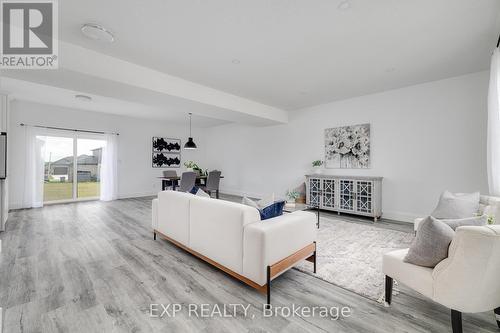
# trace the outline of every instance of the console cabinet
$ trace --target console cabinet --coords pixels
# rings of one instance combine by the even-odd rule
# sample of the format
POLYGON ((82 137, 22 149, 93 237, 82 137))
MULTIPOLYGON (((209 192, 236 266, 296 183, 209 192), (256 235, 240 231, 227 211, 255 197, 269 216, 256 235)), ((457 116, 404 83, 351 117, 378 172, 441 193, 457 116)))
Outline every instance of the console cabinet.
POLYGON ((373 217, 375 223, 382 214, 381 208, 382 198, 382 177, 343 176, 339 176, 316 174, 306 175, 306 196, 307 204, 313 206, 326 210, 355 214, 373 217))

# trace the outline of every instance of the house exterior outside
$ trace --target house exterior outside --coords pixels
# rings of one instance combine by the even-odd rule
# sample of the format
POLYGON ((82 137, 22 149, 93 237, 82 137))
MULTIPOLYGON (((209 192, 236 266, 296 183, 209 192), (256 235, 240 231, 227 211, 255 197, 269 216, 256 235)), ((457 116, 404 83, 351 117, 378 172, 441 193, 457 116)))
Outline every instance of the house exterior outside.
MULTIPOLYGON (((100 182, 100 172, 102 153, 102 148, 92 150, 92 155, 81 154, 77 158, 77 181, 80 182, 100 182)), ((45 181, 54 182, 73 182, 73 172, 74 168, 73 163, 73 156, 68 156, 53 162, 45 162, 45 181)))

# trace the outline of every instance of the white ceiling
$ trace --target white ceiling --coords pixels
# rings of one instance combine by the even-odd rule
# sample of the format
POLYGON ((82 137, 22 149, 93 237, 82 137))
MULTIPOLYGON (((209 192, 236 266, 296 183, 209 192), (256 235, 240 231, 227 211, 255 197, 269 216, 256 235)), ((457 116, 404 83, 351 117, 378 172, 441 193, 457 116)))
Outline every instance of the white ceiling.
MULTIPOLYGON (((177 124, 184 124, 188 122, 188 115, 184 113, 167 110, 159 106, 153 106, 131 102, 123 99, 111 98, 96 94, 85 94, 93 99, 91 102, 76 100, 75 95, 81 92, 41 84, 4 77, 0 77, 0 87, 5 91, 9 92, 9 96, 13 99, 34 102, 43 104, 60 106, 78 110, 100 112, 130 117, 152 119, 166 121, 177 124)), ((195 115, 192 120, 193 126, 198 127, 208 127, 222 125, 229 122, 205 116, 195 115)))
POLYGON ((60 0, 60 35, 63 40, 119 58, 269 105, 288 110, 459 75, 488 69, 489 57, 498 36, 500 0, 351 0, 351 9, 342 11, 337 8, 341 0, 213 0, 209 1, 191 0, 127 0, 60 0), (116 41, 112 44, 104 44, 86 39, 80 32, 80 25, 86 22, 100 23, 115 33, 116 41), (234 64, 232 59, 238 59, 240 64, 234 64))
POLYGON ((339 11, 340 0, 210 0, 147 0, 65 0, 59 2, 60 69, 51 71, 21 70, 1 71, 0 89, 10 92, 15 98, 87 110, 180 122, 187 121, 187 112, 193 112, 197 126, 214 126, 230 122, 265 125, 287 122, 287 113, 282 110, 292 110, 333 101, 488 69, 490 55, 500 32, 500 0, 350 0, 351 9, 339 11), (115 33, 116 41, 110 45, 88 39, 80 33, 82 23, 98 23, 115 33), (74 99, 74 93, 85 93, 95 97, 91 103, 80 103, 74 99))

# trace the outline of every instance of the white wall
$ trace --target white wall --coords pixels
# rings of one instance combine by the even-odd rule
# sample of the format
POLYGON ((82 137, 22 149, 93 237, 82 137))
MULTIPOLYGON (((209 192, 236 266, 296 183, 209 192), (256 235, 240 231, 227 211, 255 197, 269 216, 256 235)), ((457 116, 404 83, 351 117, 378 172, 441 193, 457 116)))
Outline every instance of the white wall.
MULTIPOLYGON (((118 172, 119 182, 118 189, 120 198, 150 195, 156 194, 161 188, 161 182, 156 177, 161 175, 163 169, 154 169, 151 165, 151 144, 152 136, 162 136, 182 139, 182 144, 186 142, 189 131, 188 125, 169 124, 165 122, 123 117, 101 113, 83 111, 14 100, 11 104, 9 142, 9 173, 10 209, 20 208, 23 196, 25 149, 24 127, 19 126, 20 123, 35 124, 60 127, 116 132, 120 133, 119 139, 119 152, 118 172)), ((181 154, 183 163, 188 160, 195 160, 202 168, 210 168, 205 159, 206 148, 203 129, 193 128, 193 133, 198 149, 193 151, 182 150, 181 154)))
POLYGON ((222 182, 222 192, 259 196, 273 192, 284 197, 285 190, 303 182, 305 174, 310 171, 310 162, 316 159, 324 159, 323 137, 325 128, 364 123, 371 123, 372 169, 327 169, 325 173, 348 175, 370 175, 383 176, 383 209, 385 217, 408 221, 417 216, 431 213, 441 191, 448 189, 455 191, 476 191, 487 192, 486 159, 487 88, 488 82, 488 73, 482 72, 336 102, 292 112, 289 124, 262 128, 232 125, 225 125, 207 130, 207 156, 211 165, 222 170, 226 178, 222 182))

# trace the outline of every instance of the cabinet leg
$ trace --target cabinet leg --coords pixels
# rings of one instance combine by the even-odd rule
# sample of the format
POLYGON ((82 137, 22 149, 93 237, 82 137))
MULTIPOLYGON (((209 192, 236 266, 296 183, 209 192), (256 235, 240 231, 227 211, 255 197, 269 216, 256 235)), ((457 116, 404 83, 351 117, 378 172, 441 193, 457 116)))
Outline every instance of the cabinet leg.
POLYGON ((374 219, 374 223, 375 223, 379 220, 378 219, 375 215, 374 219))

